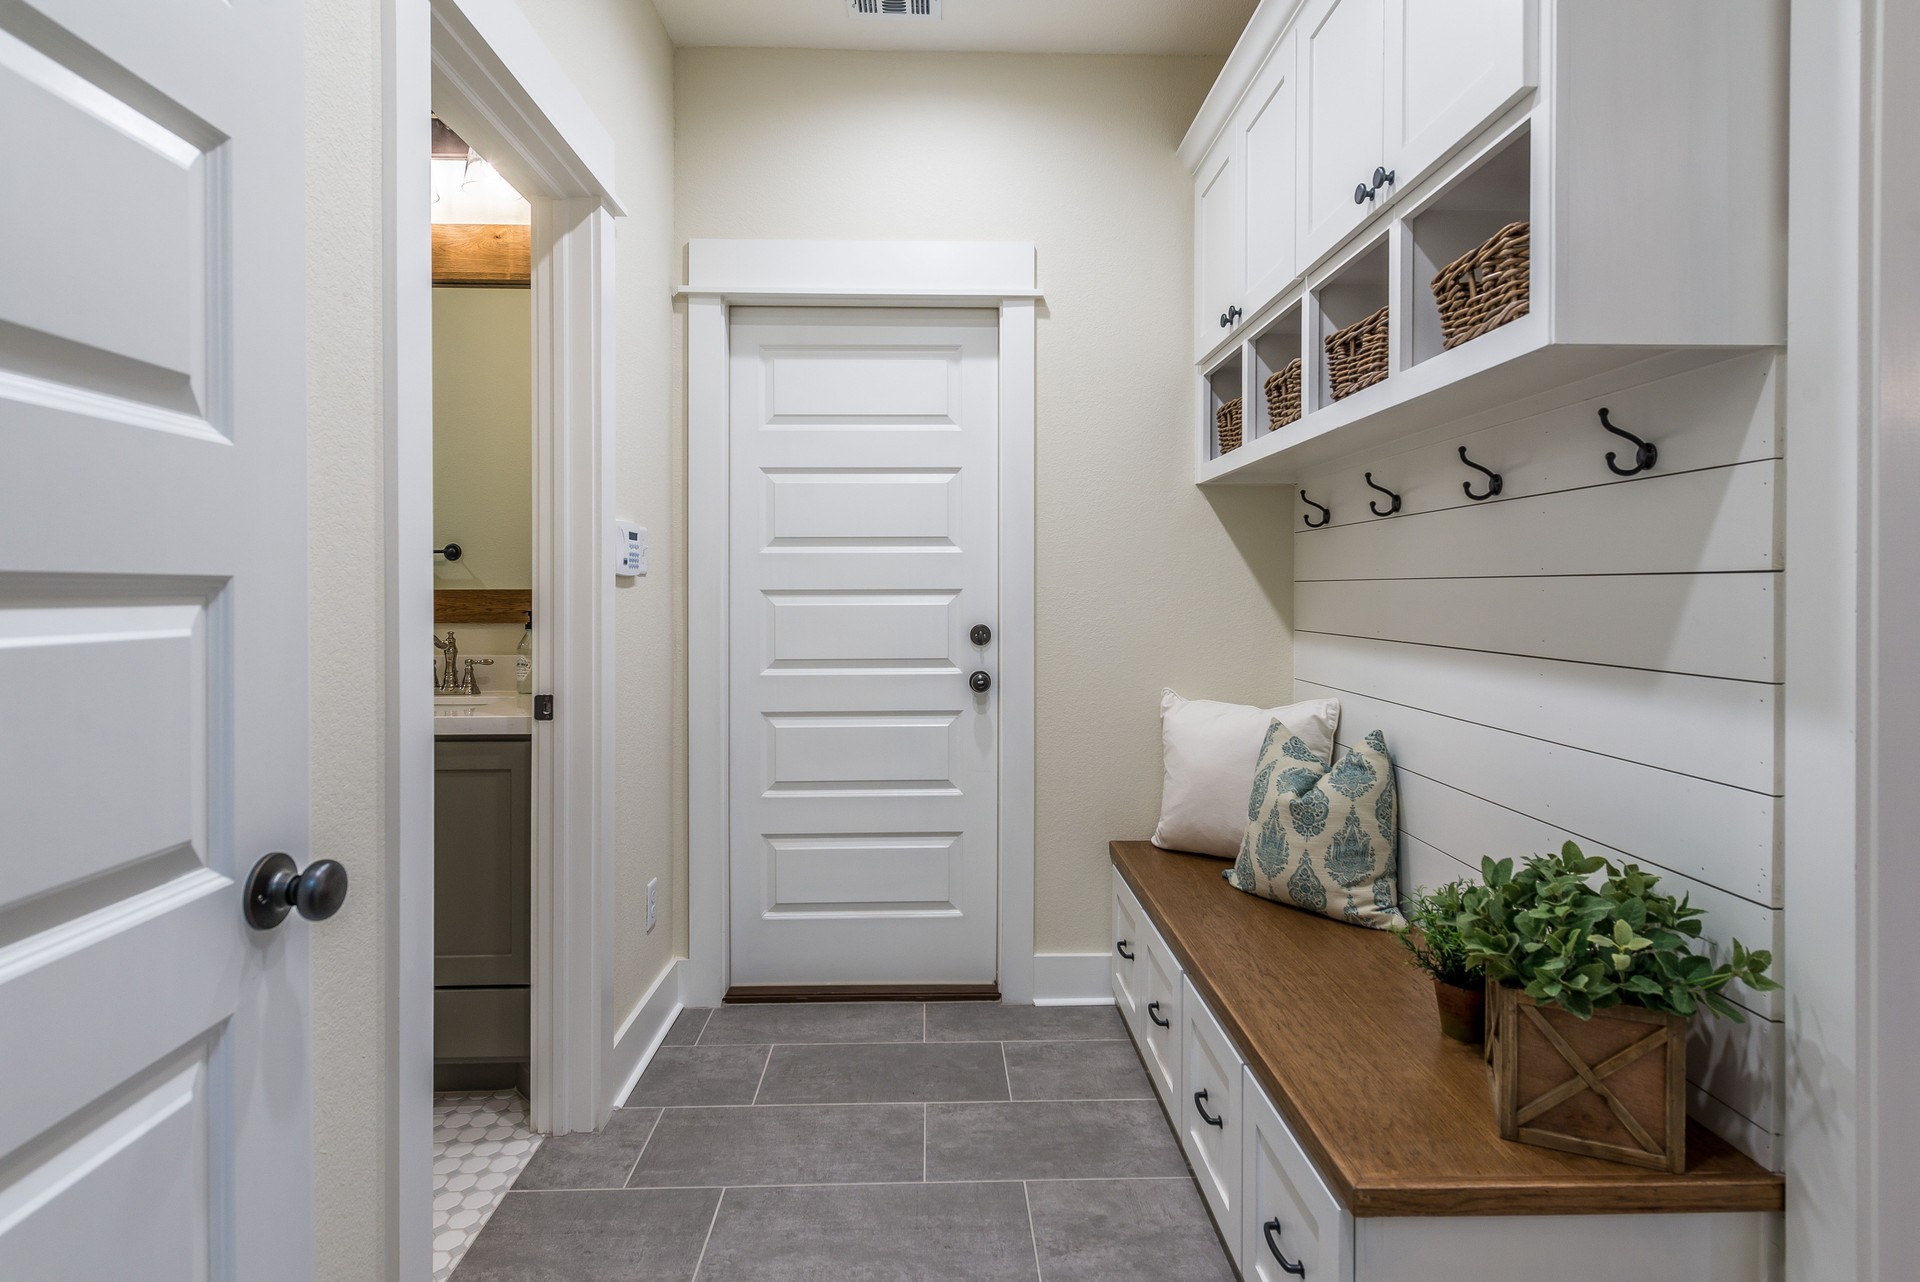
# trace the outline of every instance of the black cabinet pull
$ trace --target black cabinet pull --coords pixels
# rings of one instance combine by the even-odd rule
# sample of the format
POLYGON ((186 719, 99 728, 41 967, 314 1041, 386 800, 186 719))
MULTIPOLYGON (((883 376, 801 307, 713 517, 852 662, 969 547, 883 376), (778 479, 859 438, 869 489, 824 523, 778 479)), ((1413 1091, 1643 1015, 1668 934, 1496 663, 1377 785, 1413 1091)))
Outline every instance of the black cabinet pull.
POLYGON ((1135 959, 1135 954, 1127 949, 1128 941, 1123 939, 1116 942, 1116 950, 1122 958, 1131 961, 1135 959))
POLYGON ((1160 1004, 1157 1000, 1148 1004, 1147 1011, 1150 1021, 1158 1027, 1167 1028, 1171 1026, 1170 1020, 1160 1017, 1156 1012, 1160 1009, 1160 1004))
POLYGON ((1263 1226, 1263 1232, 1268 1246, 1284 1273, 1304 1278, 1306 1274, 1303 1263, 1289 1261, 1282 1252, 1279 1241, 1282 1228, 1281 1222, 1277 1217, 1266 1222, 1263 1226))
POLYGON ((1209 1092, 1204 1089, 1194 1093, 1194 1102, 1201 1119, 1209 1125, 1224 1129, 1224 1117, 1209 1114, 1205 1106, 1205 1102, 1209 1097, 1209 1092))

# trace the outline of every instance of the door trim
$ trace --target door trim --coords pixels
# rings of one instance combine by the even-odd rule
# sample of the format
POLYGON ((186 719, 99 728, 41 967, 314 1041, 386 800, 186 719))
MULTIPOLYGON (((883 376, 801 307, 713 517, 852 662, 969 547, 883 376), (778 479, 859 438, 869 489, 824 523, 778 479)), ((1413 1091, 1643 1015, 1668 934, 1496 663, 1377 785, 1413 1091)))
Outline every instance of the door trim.
POLYGON ((730 307, 749 304, 998 308, 999 318, 999 426, 998 777, 998 984, 1003 1001, 1026 1004, 1033 1001, 1035 642, 1035 325, 1038 300, 1032 243, 692 240, 688 247, 688 284, 679 290, 687 316, 688 525, 689 953, 684 999, 688 1005, 718 1005, 730 987, 729 891, 728 656, 729 641, 730 307))
POLYGON ((559 717, 534 732, 532 1125, 555 1134, 596 1129, 605 1119, 614 1022, 611 1007, 612 692, 612 571, 607 530, 611 514, 613 390, 613 218, 622 211, 613 193, 612 141, 512 0, 433 0, 419 7, 387 0, 383 15, 387 71, 383 110, 386 267, 386 784, 388 944, 392 960, 386 1102, 390 1266, 394 1278, 425 1278, 431 1273, 431 1109, 433 965, 433 709, 420 662, 433 626, 431 562, 413 550, 432 545, 432 424, 429 113, 435 109, 498 168, 533 205, 535 611, 543 621, 542 688, 554 695, 559 717))

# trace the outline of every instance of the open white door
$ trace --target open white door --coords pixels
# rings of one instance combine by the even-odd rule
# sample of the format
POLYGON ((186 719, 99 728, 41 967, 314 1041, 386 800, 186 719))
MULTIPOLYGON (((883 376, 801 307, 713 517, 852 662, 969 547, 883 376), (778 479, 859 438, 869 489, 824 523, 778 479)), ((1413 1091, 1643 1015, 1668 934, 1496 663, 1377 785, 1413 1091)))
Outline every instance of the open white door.
POLYGON ((0 0, 0 788, 0 1277, 12 1282, 308 1280, 313 1275, 307 922, 256 931, 243 919, 243 885, 263 854, 281 850, 308 862, 301 5, 190 0, 0 0))

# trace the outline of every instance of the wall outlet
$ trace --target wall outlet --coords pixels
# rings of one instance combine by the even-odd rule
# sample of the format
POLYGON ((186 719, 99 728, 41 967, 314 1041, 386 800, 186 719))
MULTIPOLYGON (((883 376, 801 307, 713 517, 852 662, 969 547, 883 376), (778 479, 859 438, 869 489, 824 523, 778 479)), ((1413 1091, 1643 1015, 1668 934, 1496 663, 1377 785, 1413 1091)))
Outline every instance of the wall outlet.
POLYGON ((646 931, 651 932, 656 925, 658 904, 657 897, 657 877, 648 881, 646 887, 646 931))

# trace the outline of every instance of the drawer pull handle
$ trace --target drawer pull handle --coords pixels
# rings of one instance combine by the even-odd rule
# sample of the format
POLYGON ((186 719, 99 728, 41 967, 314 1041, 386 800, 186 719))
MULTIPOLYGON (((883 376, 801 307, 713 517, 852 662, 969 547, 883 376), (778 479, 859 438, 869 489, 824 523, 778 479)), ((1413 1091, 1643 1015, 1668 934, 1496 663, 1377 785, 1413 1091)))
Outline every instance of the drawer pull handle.
POLYGON ((1303 1263, 1289 1261, 1282 1252, 1279 1241, 1282 1225, 1280 1219, 1276 1218, 1266 1222, 1263 1226, 1263 1231, 1270 1250, 1284 1272, 1291 1275, 1304 1278, 1306 1273, 1303 1263))
POLYGON ((1209 1097, 1208 1091, 1204 1089, 1194 1093, 1194 1100, 1195 1106, 1202 1120, 1211 1126, 1224 1129, 1224 1117, 1210 1114, 1205 1107, 1205 1102, 1209 1097))
POLYGON ((1161 1017, 1157 1013, 1161 1004, 1157 1001, 1148 1003, 1147 1012, 1152 1023, 1161 1028, 1167 1028, 1171 1026, 1170 1020, 1161 1017))
POLYGON ((1123 959, 1131 961, 1135 959, 1135 954, 1128 949, 1128 941, 1123 939, 1116 942, 1116 950, 1123 959))

